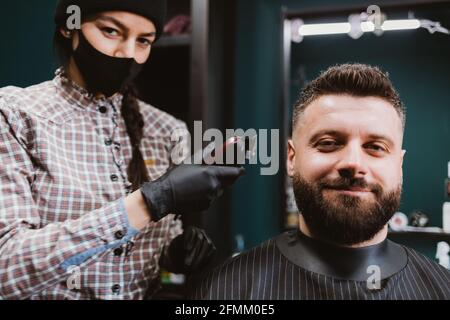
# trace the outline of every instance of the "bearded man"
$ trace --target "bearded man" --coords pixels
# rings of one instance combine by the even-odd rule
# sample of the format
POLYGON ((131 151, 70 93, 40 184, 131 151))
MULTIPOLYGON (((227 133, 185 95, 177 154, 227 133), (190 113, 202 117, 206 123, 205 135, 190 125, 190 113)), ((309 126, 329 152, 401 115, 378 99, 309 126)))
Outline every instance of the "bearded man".
POLYGON ((294 109, 292 139, 288 142, 287 159, 288 175, 292 177, 296 202, 300 212, 299 229, 285 233, 231 259, 211 273, 195 290, 194 297, 198 299, 255 299, 259 300, 288 299, 450 299, 450 272, 410 248, 395 243, 387 239, 388 229, 387 223, 399 207, 402 187, 402 165, 405 152, 402 148, 403 135, 405 126, 405 109, 387 74, 375 67, 359 64, 345 64, 332 67, 324 72, 304 89, 294 109))

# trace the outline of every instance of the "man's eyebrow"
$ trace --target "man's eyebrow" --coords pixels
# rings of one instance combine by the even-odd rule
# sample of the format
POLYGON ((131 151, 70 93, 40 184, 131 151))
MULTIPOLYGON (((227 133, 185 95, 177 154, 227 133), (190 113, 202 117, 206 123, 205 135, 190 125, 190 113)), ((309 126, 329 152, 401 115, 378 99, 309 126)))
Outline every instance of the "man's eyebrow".
POLYGON ((324 135, 326 135, 342 137, 346 135, 341 132, 334 130, 324 129, 326 130, 321 130, 316 133, 309 138, 309 142, 312 142, 316 140, 320 137, 324 135))
POLYGON ((380 134, 369 134, 368 137, 369 139, 376 140, 382 140, 386 141, 389 145, 394 146, 395 144, 392 139, 391 140, 388 136, 380 134))
MULTIPOLYGON (((112 23, 119 27, 121 29, 127 31, 129 31, 129 28, 128 28, 122 23, 118 20, 112 17, 108 16, 99 16, 98 19, 99 20, 107 21, 112 23)), ((156 32, 149 32, 151 33, 145 33, 139 35, 142 37, 149 37, 156 36, 156 32)))
MULTIPOLYGON (((344 133, 336 130, 332 130, 326 129, 325 130, 321 130, 316 133, 310 137, 309 142, 313 142, 323 135, 328 135, 338 137, 344 137, 347 135, 344 133)), ((385 141, 392 146, 394 146, 395 145, 392 139, 391 140, 388 136, 381 134, 372 133, 367 135, 367 139, 368 138, 372 140, 383 140, 385 141)))

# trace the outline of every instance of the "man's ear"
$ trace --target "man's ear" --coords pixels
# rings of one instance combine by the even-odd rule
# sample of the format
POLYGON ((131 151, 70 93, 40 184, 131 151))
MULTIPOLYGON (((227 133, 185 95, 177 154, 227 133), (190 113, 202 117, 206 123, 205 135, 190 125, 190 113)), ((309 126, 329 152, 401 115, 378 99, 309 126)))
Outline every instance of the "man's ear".
POLYGON ((404 157, 406 153, 406 150, 402 150, 401 159, 401 167, 403 167, 404 157))
POLYGON ((296 155, 293 141, 290 139, 289 141, 288 139, 287 150, 287 172, 288 176, 293 177, 295 171, 294 171, 296 155))
POLYGON ((403 182, 403 168, 404 156, 406 152, 406 150, 401 150, 400 168, 401 181, 403 182))

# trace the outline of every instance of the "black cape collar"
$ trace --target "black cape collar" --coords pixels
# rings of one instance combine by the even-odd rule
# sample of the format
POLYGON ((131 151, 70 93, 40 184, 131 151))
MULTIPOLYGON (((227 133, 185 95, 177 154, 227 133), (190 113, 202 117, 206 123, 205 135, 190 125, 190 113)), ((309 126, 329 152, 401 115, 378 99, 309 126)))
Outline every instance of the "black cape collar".
POLYGON ((338 246, 310 238, 305 235, 298 230, 292 230, 281 235, 276 238, 276 245, 284 256, 294 264, 309 271, 320 274, 344 280, 367 281, 370 276, 374 274, 374 270, 378 267, 381 275, 380 279, 383 280, 388 278, 402 270, 407 264, 408 260, 406 251, 403 247, 387 239, 381 243, 376 245, 360 248, 350 248, 338 246))

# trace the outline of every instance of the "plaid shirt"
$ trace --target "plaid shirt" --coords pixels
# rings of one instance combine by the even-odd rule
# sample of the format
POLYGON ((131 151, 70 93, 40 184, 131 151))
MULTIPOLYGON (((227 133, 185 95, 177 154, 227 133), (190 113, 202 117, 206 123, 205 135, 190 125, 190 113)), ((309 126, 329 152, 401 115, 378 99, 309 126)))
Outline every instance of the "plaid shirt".
MULTIPOLYGON (((0 90, 0 298, 7 299, 141 299, 153 293, 159 285, 159 258, 163 247, 182 231, 180 223, 171 214, 157 223, 151 223, 140 233, 129 225, 123 199, 132 191, 127 175, 127 166, 131 158, 132 150, 120 108, 122 96, 118 94, 108 99, 95 99, 65 76, 63 70, 59 68, 54 79, 28 88, 7 87, 0 90)), ((141 150, 147 165, 149 176, 153 180, 161 176, 171 164, 170 155, 175 143, 170 140, 175 129, 187 130, 184 123, 147 104, 139 102, 145 123, 141 150)))

